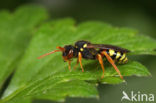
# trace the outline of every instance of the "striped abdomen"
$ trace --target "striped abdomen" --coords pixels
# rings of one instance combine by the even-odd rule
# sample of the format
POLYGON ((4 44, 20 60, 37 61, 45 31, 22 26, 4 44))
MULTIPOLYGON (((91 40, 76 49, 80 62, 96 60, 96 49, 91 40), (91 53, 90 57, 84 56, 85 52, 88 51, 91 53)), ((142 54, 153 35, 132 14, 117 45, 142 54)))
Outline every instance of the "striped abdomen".
POLYGON ((128 62, 128 58, 126 57, 126 53, 120 52, 121 51, 116 51, 112 49, 108 49, 107 52, 108 55, 115 61, 119 63, 127 63, 128 62))

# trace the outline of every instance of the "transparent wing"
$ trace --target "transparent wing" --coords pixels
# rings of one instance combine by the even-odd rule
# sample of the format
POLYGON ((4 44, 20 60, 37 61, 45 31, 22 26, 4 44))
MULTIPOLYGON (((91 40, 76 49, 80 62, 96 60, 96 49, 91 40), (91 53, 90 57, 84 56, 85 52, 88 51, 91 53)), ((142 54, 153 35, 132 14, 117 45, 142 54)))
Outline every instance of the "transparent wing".
POLYGON ((89 44, 88 43, 87 48, 97 48, 106 50, 110 49, 114 49, 113 50, 122 52, 126 53, 130 52, 130 51, 124 48, 123 48, 116 46, 105 44, 89 44))

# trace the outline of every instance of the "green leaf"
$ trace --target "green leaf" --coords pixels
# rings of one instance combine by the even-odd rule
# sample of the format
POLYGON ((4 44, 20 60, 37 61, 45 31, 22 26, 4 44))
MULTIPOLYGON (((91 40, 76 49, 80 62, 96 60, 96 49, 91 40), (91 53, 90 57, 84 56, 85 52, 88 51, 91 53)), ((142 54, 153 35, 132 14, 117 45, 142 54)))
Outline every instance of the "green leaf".
MULTIPOLYGON (((70 73, 68 70, 67 64, 62 60, 61 53, 56 53, 48 56, 42 59, 38 60, 37 57, 43 54, 53 50, 58 46, 63 46, 69 44, 74 44, 75 41, 80 40, 88 40, 94 43, 111 44, 123 47, 128 49, 132 51, 132 54, 155 54, 155 51, 152 51, 155 49, 156 41, 148 37, 141 35, 137 35, 137 31, 125 28, 116 28, 104 23, 96 22, 85 22, 76 26, 75 25, 75 21, 71 19, 63 19, 61 20, 57 20, 43 24, 35 34, 31 41, 29 46, 24 55, 18 67, 18 68, 13 77, 10 84, 4 94, 2 98, 2 102, 17 103, 22 101, 22 103, 30 103, 32 99, 47 99, 57 101, 64 101, 67 96, 72 97, 91 97, 98 98, 98 93, 96 87, 98 82, 109 84, 117 84, 123 82, 118 75, 111 65, 104 63, 106 68, 105 73, 105 77, 101 80, 102 71, 100 66, 97 61, 89 60, 83 60, 83 65, 85 69, 85 73, 81 71, 80 67, 73 71, 73 67, 76 61, 74 58, 72 66, 72 70, 70 73)), ((135 61, 130 60, 127 64, 122 65, 118 65, 118 69, 119 68, 123 76, 130 76, 134 75, 139 76, 149 76, 150 74, 146 68, 141 64, 135 61)))
POLYGON ((0 14, 0 89, 1 87, 8 76, 12 73, 19 62, 20 57, 23 55, 24 51, 27 46, 34 31, 36 26, 38 26, 41 22, 47 18, 47 14, 45 10, 45 9, 39 7, 33 6, 23 6, 19 8, 12 14, 7 11, 1 11, 0 14))

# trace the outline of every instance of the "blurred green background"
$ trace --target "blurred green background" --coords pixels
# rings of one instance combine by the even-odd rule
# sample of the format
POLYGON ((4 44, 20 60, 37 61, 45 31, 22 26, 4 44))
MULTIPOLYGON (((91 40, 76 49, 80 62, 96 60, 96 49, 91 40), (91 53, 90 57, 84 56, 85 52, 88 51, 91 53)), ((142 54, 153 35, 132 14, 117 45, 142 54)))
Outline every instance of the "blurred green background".
MULTIPOLYGON (((131 28, 136 29, 138 30, 140 34, 145 34, 150 36, 156 40, 156 1, 154 0, 135 0, 137 1, 131 0, 1 0, 0 3, 0 10, 5 9, 12 11, 17 7, 21 5, 28 4, 35 4, 40 5, 46 8, 47 8, 51 15, 51 18, 54 19, 69 17, 73 18, 79 23, 84 21, 93 20, 105 22, 118 27, 127 27, 131 28)), ((142 56, 134 56, 130 58, 140 61, 143 64, 148 68, 152 75, 152 77, 144 77, 140 78, 138 77, 130 77, 126 78, 127 83, 125 83, 117 85, 106 85, 100 84, 98 87, 99 92, 100 96, 99 100, 94 99, 74 98, 67 98, 66 102, 69 103, 84 103, 88 102, 93 103, 119 103, 121 102, 122 92, 123 90, 129 93, 133 91, 137 93, 139 91, 142 93, 147 93, 147 94, 151 93, 156 95, 156 70, 155 66, 156 58, 155 56, 140 55, 142 56)), ((33 103, 54 103, 56 102, 41 100, 34 100, 33 103)), ((127 101, 123 102, 127 103, 127 101)))

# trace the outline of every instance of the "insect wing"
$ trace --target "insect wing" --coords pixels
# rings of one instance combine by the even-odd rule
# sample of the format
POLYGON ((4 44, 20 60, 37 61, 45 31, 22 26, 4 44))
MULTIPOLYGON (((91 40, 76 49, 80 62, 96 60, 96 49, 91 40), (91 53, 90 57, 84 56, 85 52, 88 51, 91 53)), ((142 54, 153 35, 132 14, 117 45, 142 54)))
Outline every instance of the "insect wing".
POLYGON ((131 52, 129 50, 116 46, 105 44, 89 44, 88 43, 87 48, 95 48, 107 50, 109 49, 113 49, 113 50, 122 52, 126 53, 131 52))

